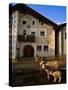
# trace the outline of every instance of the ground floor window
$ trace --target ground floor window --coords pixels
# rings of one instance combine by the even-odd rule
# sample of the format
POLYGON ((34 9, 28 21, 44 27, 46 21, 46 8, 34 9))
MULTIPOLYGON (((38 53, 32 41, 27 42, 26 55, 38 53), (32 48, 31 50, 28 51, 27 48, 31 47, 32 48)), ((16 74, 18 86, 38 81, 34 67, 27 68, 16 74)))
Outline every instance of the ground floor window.
POLYGON ((37 51, 42 51, 42 46, 40 45, 37 46, 37 51))
POLYGON ((48 51, 48 46, 44 46, 44 51, 48 51))

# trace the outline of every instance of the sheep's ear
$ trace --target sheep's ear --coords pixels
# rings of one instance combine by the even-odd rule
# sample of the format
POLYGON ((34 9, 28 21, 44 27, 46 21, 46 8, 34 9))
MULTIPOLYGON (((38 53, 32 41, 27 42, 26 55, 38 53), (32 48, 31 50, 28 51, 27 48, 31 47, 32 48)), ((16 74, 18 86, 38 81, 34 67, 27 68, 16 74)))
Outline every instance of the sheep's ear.
POLYGON ((41 60, 44 60, 43 56, 42 58, 41 56, 41 60))

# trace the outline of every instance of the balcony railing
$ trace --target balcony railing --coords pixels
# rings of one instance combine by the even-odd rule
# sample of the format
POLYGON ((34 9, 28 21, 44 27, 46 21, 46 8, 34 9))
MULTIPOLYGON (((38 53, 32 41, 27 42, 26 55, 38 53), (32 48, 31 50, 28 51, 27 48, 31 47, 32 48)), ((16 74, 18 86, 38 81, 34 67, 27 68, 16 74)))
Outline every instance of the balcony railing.
POLYGON ((35 42, 35 36, 29 35, 24 36, 26 35, 18 35, 18 41, 23 42, 35 42))

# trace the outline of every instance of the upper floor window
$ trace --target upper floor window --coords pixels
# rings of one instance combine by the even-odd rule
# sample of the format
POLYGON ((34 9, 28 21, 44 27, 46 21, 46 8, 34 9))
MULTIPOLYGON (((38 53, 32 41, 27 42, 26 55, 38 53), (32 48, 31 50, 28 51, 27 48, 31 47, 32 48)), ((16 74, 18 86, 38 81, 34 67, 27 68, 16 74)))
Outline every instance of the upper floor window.
POLYGON ((42 25, 44 25, 43 21, 41 24, 42 25))
POLYGON ((45 34, 44 30, 43 32, 42 30, 40 33, 41 36, 44 36, 45 34))
POLYGON ((35 36, 35 32, 31 32, 31 35, 35 36))
POLYGON ((44 46, 44 51, 48 51, 48 46, 44 46))
POLYGON ((26 20, 23 20, 22 23, 25 24, 26 24, 26 20))
POLYGON ((38 46, 37 47, 37 51, 42 51, 42 46, 40 45, 38 46))
POLYGON ((35 21, 32 21, 32 25, 35 25, 35 21))

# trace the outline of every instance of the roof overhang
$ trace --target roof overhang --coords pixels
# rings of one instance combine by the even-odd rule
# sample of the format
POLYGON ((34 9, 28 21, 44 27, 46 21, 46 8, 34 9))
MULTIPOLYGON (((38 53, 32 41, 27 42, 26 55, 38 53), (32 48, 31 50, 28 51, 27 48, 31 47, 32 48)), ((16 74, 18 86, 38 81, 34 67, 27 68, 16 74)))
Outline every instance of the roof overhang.
POLYGON ((47 18, 37 12, 31 8, 29 7, 25 4, 17 4, 13 6, 11 4, 9 7, 9 14, 11 14, 15 11, 17 10, 21 13, 27 14, 25 13, 27 13, 38 19, 40 21, 44 23, 52 25, 54 28, 57 27, 57 24, 53 22, 47 18))

